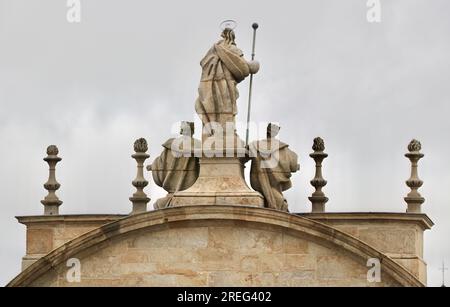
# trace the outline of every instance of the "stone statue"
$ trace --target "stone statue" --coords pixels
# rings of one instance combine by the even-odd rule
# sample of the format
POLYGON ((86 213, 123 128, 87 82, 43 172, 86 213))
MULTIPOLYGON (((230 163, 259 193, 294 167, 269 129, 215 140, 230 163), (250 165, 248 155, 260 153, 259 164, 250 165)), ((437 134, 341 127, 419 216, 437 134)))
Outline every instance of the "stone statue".
POLYGON ((252 161, 250 177, 252 187, 263 195, 265 199, 265 207, 284 211, 288 211, 287 201, 283 196, 282 192, 292 187, 290 179, 292 173, 298 171, 299 167, 297 154, 289 149, 287 144, 280 142, 276 137, 281 127, 271 123, 267 128, 267 139, 254 142, 249 145, 249 150, 252 161))
POLYGON ((182 122, 180 132, 181 136, 177 138, 172 138, 168 140, 162 145, 164 149, 160 156, 153 161, 152 165, 146 168, 152 171, 152 175, 155 183, 159 186, 163 188, 168 192, 167 196, 156 201, 153 208, 158 209, 169 207, 174 192, 181 191, 187 189, 193 185, 197 179, 199 174, 199 165, 198 158, 194 156, 194 151, 201 149, 201 142, 193 137, 194 131, 194 122, 182 122))
MULTIPOLYGON (((259 63, 256 61, 246 61, 241 50, 236 47, 235 40, 235 34, 233 30, 229 28, 225 28, 221 35, 223 39, 213 45, 201 61, 202 72, 201 79, 198 91, 199 95, 195 107, 196 111, 199 115, 204 125, 215 123, 219 123, 224 130, 226 122, 234 124, 235 116, 237 112, 236 102, 239 96, 237 88, 237 84, 246 78, 250 73, 255 74, 259 69, 259 63)), ((207 132, 211 135, 213 131, 207 132)))

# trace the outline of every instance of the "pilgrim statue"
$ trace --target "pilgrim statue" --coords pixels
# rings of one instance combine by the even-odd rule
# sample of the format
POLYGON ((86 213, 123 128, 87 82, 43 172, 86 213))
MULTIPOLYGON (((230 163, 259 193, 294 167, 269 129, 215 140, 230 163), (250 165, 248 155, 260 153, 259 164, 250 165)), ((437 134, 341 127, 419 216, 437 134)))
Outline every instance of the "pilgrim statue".
POLYGON ((256 61, 246 61, 241 50, 236 47, 235 40, 235 32, 230 28, 225 28, 221 35, 222 39, 213 45, 201 61, 202 73, 198 91, 199 95, 196 101, 195 108, 197 113, 201 119, 207 135, 214 135, 214 125, 219 126, 224 130, 226 123, 230 123, 234 124, 237 111, 236 102, 239 96, 237 88, 237 84, 245 79, 248 75, 257 73, 259 69, 259 63, 256 61))
POLYGON ((265 200, 265 207, 284 211, 288 211, 288 205, 286 200, 283 196, 282 192, 292 187, 290 178, 291 174, 299 170, 298 158, 296 153, 289 149, 289 146, 275 138, 280 130, 280 127, 272 123, 267 126, 267 139, 254 142, 249 145, 249 153, 252 160, 250 176, 251 184, 252 188, 262 194, 265 200))
POLYGON ((195 157, 194 151, 201 149, 201 142, 193 137, 194 131, 194 122, 182 122, 180 132, 181 136, 177 138, 172 138, 168 140, 162 145, 164 149, 160 156, 155 159, 152 164, 147 167, 148 171, 152 171, 152 175, 155 183, 159 186, 165 189, 169 194, 165 197, 157 200, 153 208, 158 209, 170 206, 170 202, 175 192, 187 189, 193 185, 197 179, 199 174, 199 162, 197 157, 195 157))

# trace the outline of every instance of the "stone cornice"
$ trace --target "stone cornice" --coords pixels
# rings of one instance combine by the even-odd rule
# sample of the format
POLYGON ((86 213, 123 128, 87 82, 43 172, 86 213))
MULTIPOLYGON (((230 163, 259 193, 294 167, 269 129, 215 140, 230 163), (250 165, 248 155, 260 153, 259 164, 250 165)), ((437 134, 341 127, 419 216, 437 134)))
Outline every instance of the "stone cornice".
POLYGON ((34 225, 45 225, 66 223, 75 224, 90 224, 88 223, 100 224, 98 223, 104 224, 109 223, 128 216, 129 215, 113 214, 84 214, 80 215, 50 215, 28 216, 15 216, 19 223, 29 226, 34 225))
POLYGON ((426 214, 420 213, 400 213, 378 212, 330 212, 328 213, 293 213, 296 215, 315 220, 324 222, 329 221, 383 221, 387 222, 391 221, 400 222, 416 223, 424 229, 430 229, 435 225, 432 221, 426 214))

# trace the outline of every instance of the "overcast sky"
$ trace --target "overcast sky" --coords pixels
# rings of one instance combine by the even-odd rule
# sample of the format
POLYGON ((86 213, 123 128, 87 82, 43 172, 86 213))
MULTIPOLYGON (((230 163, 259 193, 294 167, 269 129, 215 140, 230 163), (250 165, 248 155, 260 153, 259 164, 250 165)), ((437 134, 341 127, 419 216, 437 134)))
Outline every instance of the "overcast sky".
MULTIPOLYGON (((131 182, 135 175, 135 161, 130 158, 134 139, 143 136, 149 141, 152 161, 161 150, 161 144, 174 134, 173 126, 180 120, 195 120, 194 104, 201 71, 199 61, 220 35, 220 21, 231 18, 238 22, 236 33, 238 45, 250 59, 252 22, 259 21, 256 54, 262 68, 254 79, 254 96, 252 118, 256 123, 274 121, 281 124, 280 138, 299 154, 301 171, 293 176, 293 187, 287 194, 291 212, 309 212, 310 204, 307 198, 313 190, 309 183, 314 174, 314 164, 309 155, 313 138, 320 135, 324 138, 329 158, 324 161, 324 177, 329 181, 324 190, 330 199, 326 207, 328 211, 377 211, 404 212, 406 208, 403 198, 408 191, 404 182, 409 176, 410 163, 404 156, 408 142, 415 137, 422 142, 425 158, 420 161, 419 173, 425 184, 420 191, 427 200, 422 208, 436 224, 425 236, 425 259, 428 264, 429 286, 441 285, 440 266, 443 259, 450 265, 450 140, 448 136, 450 128, 450 2, 446 0, 381 0, 381 23, 368 23, 366 0, 250 1, 197 1, 82 0, 81 23, 67 23, 66 0, 0 0, 0 185, 1 189, 0 244, 0 284, 5 284, 20 271, 21 258, 25 253, 25 227, 17 223, 14 216, 43 214, 41 202, 46 193, 42 186, 48 175, 47 165, 42 159, 48 144, 58 144, 62 160, 57 169, 57 178, 61 185, 59 196, 64 202, 60 210, 61 214, 82 213, 127 213, 132 209, 128 198, 133 192, 131 182)), ((248 80, 239 85, 238 120, 245 121, 248 80)), ((164 194, 150 179, 149 194, 153 201, 164 194)), ((252 140, 258 136, 252 131, 252 140)))

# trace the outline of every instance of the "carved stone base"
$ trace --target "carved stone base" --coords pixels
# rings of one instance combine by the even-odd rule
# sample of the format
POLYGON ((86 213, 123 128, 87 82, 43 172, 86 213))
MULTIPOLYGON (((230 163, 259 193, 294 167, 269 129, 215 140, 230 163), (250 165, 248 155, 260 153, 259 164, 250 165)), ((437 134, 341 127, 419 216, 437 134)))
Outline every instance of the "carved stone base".
POLYGON ((313 193, 313 196, 307 198, 311 201, 312 205, 312 213, 321 213, 325 212, 325 204, 328 200, 328 198, 324 196, 315 196, 313 193))
POLYGON ((150 198, 146 197, 130 197, 129 199, 132 203, 132 212, 129 214, 137 214, 142 213, 147 211, 147 204, 150 200, 150 198))
POLYGON ((235 157, 215 157, 211 158, 200 158, 200 172, 199 177, 193 186, 186 190, 175 193, 170 203, 172 207, 178 206, 201 205, 237 205, 259 207, 264 207, 264 199, 260 193, 250 189, 246 183, 244 177, 244 166, 240 159, 235 157))
POLYGON ((59 207, 62 203, 62 201, 52 201, 47 203, 44 199, 41 203, 44 204, 44 215, 59 215, 59 207))
POLYGON ((421 213, 421 205, 424 203, 425 199, 426 198, 420 197, 405 197, 404 199, 407 203, 407 208, 406 212, 409 213, 421 213))

